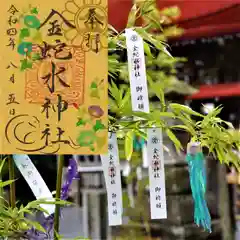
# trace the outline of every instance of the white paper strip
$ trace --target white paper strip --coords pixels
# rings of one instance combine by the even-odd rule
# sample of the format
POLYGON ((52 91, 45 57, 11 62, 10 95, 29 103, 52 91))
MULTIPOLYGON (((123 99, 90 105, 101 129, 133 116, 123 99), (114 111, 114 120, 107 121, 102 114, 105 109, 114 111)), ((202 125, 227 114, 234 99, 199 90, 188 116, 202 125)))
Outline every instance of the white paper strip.
POLYGON ((151 219, 163 219, 167 218, 166 194, 165 183, 164 160, 163 152, 162 133, 161 129, 153 128, 148 130, 147 135, 148 133, 147 149, 149 165, 149 187, 150 195, 151 215, 151 219))
POLYGON ((109 225, 112 226, 121 225, 122 223, 122 213, 123 209, 122 204, 122 191, 121 180, 120 169, 119 156, 117 140, 116 135, 115 133, 109 133, 108 151, 108 155, 101 155, 101 158, 104 175, 106 184, 108 203, 108 209, 109 225))
POLYGON ((147 145, 145 142, 142 148, 142 154, 143 168, 148 168, 149 167, 148 160, 147 149, 147 145))
POLYGON ((145 62, 144 47, 143 40, 140 35, 131 29, 126 29, 125 31, 127 51, 128 57, 128 65, 130 85, 131 91, 131 95, 132 107, 133 111, 149 113, 149 103, 147 83, 146 70, 145 62))
MULTIPOLYGON (((43 179, 34 165, 28 155, 13 155, 13 158, 16 165, 28 184, 36 198, 37 199, 41 199, 46 198, 44 199, 54 200, 52 193, 51 193, 43 179)), ((55 205, 46 204, 42 204, 41 207, 43 208, 51 214, 54 213, 55 209, 55 205)), ((46 213, 45 216, 47 216, 46 213)))

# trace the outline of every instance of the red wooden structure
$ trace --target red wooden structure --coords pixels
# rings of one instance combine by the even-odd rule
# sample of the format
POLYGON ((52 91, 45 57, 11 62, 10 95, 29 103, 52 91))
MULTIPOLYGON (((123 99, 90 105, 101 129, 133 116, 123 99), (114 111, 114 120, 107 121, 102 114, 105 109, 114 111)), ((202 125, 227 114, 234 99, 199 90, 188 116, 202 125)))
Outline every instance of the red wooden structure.
MULTIPOLYGON (((181 15, 176 23, 185 30, 184 38, 196 38, 206 36, 215 36, 219 34, 223 34, 236 32, 240 31, 240 0, 172 0, 157 0, 157 4, 159 7, 161 9, 172 6, 178 6, 181 11, 181 15)), ((118 30, 122 30, 126 25, 128 15, 131 8, 133 4, 131 0, 109 0, 109 23, 114 26, 118 30)))
MULTIPOLYGON (((182 28, 184 29, 184 35, 178 40, 189 39, 195 39, 203 37, 209 37, 240 32, 240 0, 164 0, 157 0, 157 4, 160 9, 172 6, 178 6, 181 11, 181 15, 176 23, 182 28)), ((123 30, 126 25, 129 12, 133 4, 133 0, 109 0, 109 23, 114 26, 118 31, 123 30)), ((188 98, 199 99, 217 97, 236 96, 240 96, 240 84, 236 83, 231 84, 218 84, 210 86, 204 85, 200 87, 199 92, 188 98)))

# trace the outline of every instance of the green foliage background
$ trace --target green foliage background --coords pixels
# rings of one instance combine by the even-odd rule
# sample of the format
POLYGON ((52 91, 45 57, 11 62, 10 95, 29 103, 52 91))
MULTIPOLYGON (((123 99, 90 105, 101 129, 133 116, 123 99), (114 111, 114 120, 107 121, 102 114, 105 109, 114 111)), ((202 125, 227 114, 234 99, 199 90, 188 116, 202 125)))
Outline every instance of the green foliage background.
POLYGON ((197 90, 176 78, 176 64, 187 60, 183 58, 175 58, 171 56, 166 40, 170 37, 181 35, 182 30, 176 26, 171 24, 175 18, 179 15, 179 9, 176 7, 169 8, 161 11, 156 7, 155 1, 147 1, 133 6, 129 15, 127 24, 127 28, 132 28, 143 38, 147 72, 147 77, 149 93, 151 102, 150 107, 151 110, 149 114, 145 113, 133 112, 131 108, 131 99, 126 58, 126 42, 124 32, 117 32, 113 27, 109 26, 109 122, 109 130, 117 132, 118 138, 125 141, 125 158, 129 160, 133 153, 133 140, 135 135, 146 139, 145 129, 155 126, 163 129, 175 146, 178 152, 183 149, 180 142, 174 133, 174 130, 182 130, 191 135, 191 141, 197 141, 201 142, 203 148, 207 149, 209 154, 213 154, 218 160, 227 164, 232 163, 239 169, 239 158, 234 150, 238 151, 240 146, 239 131, 236 131, 230 122, 223 121, 218 116, 221 111, 221 106, 216 108, 208 114, 204 115, 193 110, 187 106, 171 102, 167 100, 166 95, 171 92, 176 92, 180 94, 191 94, 197 90), (170 120, 175 120, 176 124, 170 123, 170 120), (137 26, 140 18, 142 25, 137 26))

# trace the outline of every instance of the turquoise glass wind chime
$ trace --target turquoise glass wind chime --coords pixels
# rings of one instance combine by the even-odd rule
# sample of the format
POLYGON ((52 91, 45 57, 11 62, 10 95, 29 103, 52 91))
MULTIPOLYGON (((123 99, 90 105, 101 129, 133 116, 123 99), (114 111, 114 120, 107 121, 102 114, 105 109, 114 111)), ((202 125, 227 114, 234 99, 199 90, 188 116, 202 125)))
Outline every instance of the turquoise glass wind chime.
POLYGON ((202 226, 207 231, 211 232, 211 217, 208 209, 207 204, 205 197, 206 189, 206 177, 207 179, 206 169, 203 152, 202 151, 201 144, 198 142, 190 142, 187 147, 187 151, 186 160, 188 163, 189 169, 190 183, 192 192, 192 196, 194 201, 194 221, 198 226, 202 226))
POLYGON ((134 139, 133 144, 133 148, 136 152, 141 151, 145 143, 145 140, 143 138, 135 136, 134 139))

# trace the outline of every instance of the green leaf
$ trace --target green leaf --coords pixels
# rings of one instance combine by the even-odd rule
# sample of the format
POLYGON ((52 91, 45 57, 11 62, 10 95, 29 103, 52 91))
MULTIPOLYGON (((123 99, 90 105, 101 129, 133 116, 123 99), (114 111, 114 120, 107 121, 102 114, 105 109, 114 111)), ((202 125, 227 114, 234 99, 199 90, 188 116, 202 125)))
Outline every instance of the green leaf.
POLYGON ((87 122, 87 121, 83 119, 79 119, 79 120, 76 124, 76 126, 83 126, 81 125, 85 126, 87 122))
POLYGON ((190 95, 194 94, 199 91, 198 90, 192 87, 188 84, 183 81, 178 80, 177 77, 173 76, 169 76, 167 77, 168 81, 168 84, 165 89, 165 93, 168 93, 173 92, 178 93, 182 95, 190 95))
POLYGON ((92 82, 90 88, 92 89, 96 89, 98 86, 96 82, 92 82))
POLYGON ((34 214, 31 210, 24 208, 20 210, 19 213, 19 214, 24 213, 22 214, 26 213, 30 215, 33 215, 34 214))
POLYGON ((118 34, 118 32, 112 25, 108 24, 108 29, 116 34, 118 34))
POLYGON ((186 132, 193 134, 191 135, 195 135, 195 133, 194 129, 186 125, 176 125, 169 127, 172 129, 178 129, 188 131, 186 132))
POLYGON ((121 102, 122 98, 121 93, 119 89, 115 83, 114 82, 113 80, 110 85, 109 83, 109 90, 110 94, 116 101, 118 105, 121 105, 121 102))
POLYGON ((33 53, 32 56, 32 60, 35 61, 42 59, 41 58, 40 54, 38 53, 33 53))
POLYGON ((21 64, 20 70, 23 71, 27 69, 31 69, 32 67, 32 62, 27 60, 28 59, 22 59, 24 60, 20 60, 21 64))
POLYGON ((2 159, 2 161, 0 163, 0 174, 1 174, 5 163, 6 159, 2 159))
POLYGON ((223 121, 223 123, 225 123, 230 129, 234 129, 234 127, 232 123, 227 121, 223 121))
POLYGON ((154 119, 152 115, 152 114, 141 112, 131 112, 131 116, 133 116, 141 118, 145 120, 154 121, 154 119))
POLYGON ((133 145, 134 133, 131 129, 131 131, 128 131, 125 137, 125 155, 127 161, 128 159, 128 162, 131 158, 133 151, 133 145))
POLYGON ((161 118, 166 117, 164 118, 169 118, 173 119, 177 117, 173 114, 175 113, 169 112, 165 112, 155 111, 152 113, 152 117, 153 115, 154 120, 159 121, 161 118))
POLYGON ((165 46, 163 48, 163 52, 168 56, 172 58, 173 58, 173 57, 170 53, 165 46))
POLYGON ((128 16, 127 24, 126 28, 132 28, 135 24, 136 19, 136 15, 138 11, 137 6, 135 3, 132 7, 128 16))
POLYGON ((190 107, 176 103, 173 103, 169 104, 169 105, 172 110, 173 110, 181 112, 182 111, 190 115, 198 116, 200 117, 204 117, 203 115, 191 109, 190 107))
POLYGON ((44 229, 42 225, 37 222, 32 221, 25 219, 26 223, 29 223, 27 224, 33 227, 37 230, 41 232, 46 233, 46 230, 44 229))
POLYGON ((221 163, 223 163, 226 156, 226 155, 221 147, 216 147, 215 151, 216 151, 218 159, 220 162, 221 163))
POLYGON ((153 58, 153 56, 151 52, 151 50, 149 44, 144 41, 143 43, 144 45, 144 51, 149 58, 153 58))
POLYGON ((71 202, 59 199, 51 199, 47 198, 44 198, 40 199, 30 202, 32 208, 34 208, 34 206, 39 206, 41 204, 46 204, 50 205, 54 204, 55 206, 55 204, 60 205, 72 205, 73 203, 71 202))
POLYGON ((101 120, 96 120, 96 124, 94 125, 93 130, 96 132, 100 130, 106 129, 105 125, 103 123, 102 125, 102 120, 100 119, 101 120))
POLYGON ((31 11, 32 14, 36 14, 37 15, 39 11, 38 12, 38 8, 34 7, 36 8, 32 8, 31 11))
POLYGON ((147 140, 147 133, 145 131, 141 131, 138 127, 138 129, 135 129, 134 132, 136 135, 144 139, 145 140, 147 140))
POLYGON ((30 36, 30 32, 28 28, 24 28, 20 30, 20 33, 19 38, 22 40, 25 38, 30 36))
POLYGON ((174 17, 174 18, 178 17, 181 13, 181 12, 178 6, 172 6, 174 7, 169 7, 162 10, 161 13, 161 14, 165 15, 169 17, 174 17))
POLYGON ((143 28, 136 28, 135 31, 136 29, 136 33, 137 31, 139 35, 146 41, 151 43, 152 44, 158 49, 164 52, 166 51, 166 49, 165 45, 161 42, 153 38, 151 34, 147 33, 143 28))
POLYGON ((229 152, 228 150, 228 156, 225 157, 231 157, 229 158, 230 160, 234 165, 237 169, 239 172, 240 170, 239 156, 233 151, 232 152, 232 148, 229 152))
POLYGON ((0 188, 2 188, 13 183, 14 182, 16 181, 14 180, 9 180, 2 182, 0 179, 0 188))
POLYGON ((178 153, 182 148, 181 142, 177 139, 177 138, 173 132, 169 129, 168 130, 167 128, 166 133, 170 139, 174 144, 177 151, 178 153))
POLYGON ((47 214, 45 215, 50 215, 48 211, 40 206, 38 206, 37 209, 38 211, 42 211, 40 212, 47 214))
POLYGON ((121 102, 121 107, 123 107, 128 103, 129 103, 131 99, 131 95, 130 88, 128 88, 127 91, 124 96, 121 102))
POLYGON ((165 100, 164 91, 163 84, 161 83, 154 83, 150 85, 151 87, 151 89, 156 95, 160 101, 162 105, 165 105, 165 100))

